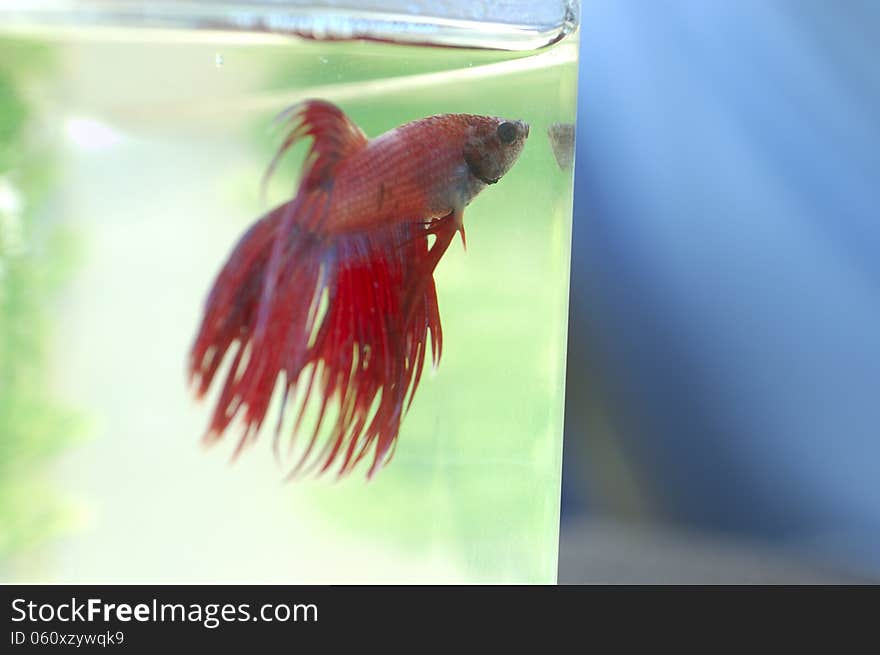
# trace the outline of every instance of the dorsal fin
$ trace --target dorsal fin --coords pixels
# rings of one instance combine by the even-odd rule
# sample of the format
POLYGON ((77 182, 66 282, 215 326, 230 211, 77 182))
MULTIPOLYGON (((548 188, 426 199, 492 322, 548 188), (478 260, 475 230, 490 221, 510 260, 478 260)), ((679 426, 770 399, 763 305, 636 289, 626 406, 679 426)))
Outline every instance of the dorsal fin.
POLYGON ((289 107, 275 119, 279 122, 289 122, 291 129, 273 158, 263 178, 262 184, 263 190, 284 154, 299 140, 309 135, 314 138, 303 168, 306 174, 301 183, 301 190, 310 191, 325 185, 332 179, 335 167, 340 160, 356 152, 367 145, 368 140, 364 132, 345 115, 337 106, 325 101, 310 99, 289 107))

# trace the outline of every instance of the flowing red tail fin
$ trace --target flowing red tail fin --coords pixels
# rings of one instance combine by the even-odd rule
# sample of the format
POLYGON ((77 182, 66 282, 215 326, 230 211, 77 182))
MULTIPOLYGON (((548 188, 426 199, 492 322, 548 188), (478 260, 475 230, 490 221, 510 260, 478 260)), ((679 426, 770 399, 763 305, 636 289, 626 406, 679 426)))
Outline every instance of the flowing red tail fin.
MULTIPOLYGON (((429 342, 435 365, 440 359, 442 335, 432 271, 458 226, 446 218, 429 225, 419 220, 334 236, 320 233, 321 213, 326 206, 328 185, 322 184, 341 157, 366 143, 365 137, 337 108, 324 102, 309 102, 294 113, 295 126, 278 155, 304 135, 315 136, 297 198, 265 215, 242 237, 219 274, 206 303, 204 317, 191 352, 190 371, 199 398, 208 391, 227 352, 234 352, 205 438, 217 441, 237 417, 244 423, 239 448, 258 436, 279 377, 283 377, 284 404, 300 390, 301 397, 291 439, 300 428, 309 399, 316 393, 321 409, 291 475, 317 468, 322 472, 339 462, 339 476, 347 473, 370 452, 374 454, 368 477, 390 458, 404 414, 418 386, 429 342), (316 449, 329 404, 335 402, 338 410, 323 445, 316 449), (428 247, 429 233, 437 236, 433 247, 428 247)), ((282 421, 280 417, 275 432, 276 453, 282 421)))

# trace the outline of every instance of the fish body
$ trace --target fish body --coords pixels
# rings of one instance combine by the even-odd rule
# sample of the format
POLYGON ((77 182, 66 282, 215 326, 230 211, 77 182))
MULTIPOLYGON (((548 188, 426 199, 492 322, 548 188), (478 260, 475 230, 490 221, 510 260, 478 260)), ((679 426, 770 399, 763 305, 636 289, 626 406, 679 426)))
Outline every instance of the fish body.
MULTIPOLYGON (((410 221, 414 217, 425 219, 440 218, 463 208, 489 184, 496 182, 502 174, 503 162, 499 162, 496 170, 487 164, 475 174, 468 165, 464 155, 468 140, 483 132, 490 133, 498 127, 497 119, 460 114, 425 118, 394 129, 376 138, 339 165, 330 214, 333 218, 332 230, 347 230, 401 221, 410 221)), ((517 127, 527 135, 527 127, 520 123, 517 127)), ((506 156, 514 155, 513 148, 506 156)))
POLYGON ((340 460, 339 475, 345 474, 369 453, 374 454, 369 476, 390 458, 404 414, 418 385, 429 343, 435 366, 439 361, 443 338, 432 272, 458 231, 464 240, 463 209, 482 189, 498 181, 515 162, 529 133, 526 123, 461 113, 433 116, 403 125, 371 140, 334 105, 313 99, 284 112, 292 128, 268 170, 270 175, 283 154, 300 138, 313 138, 296 196, 260 219, 242 236, 214 283, 190 357, 190 372, 198 397, 205 396, 228 352, 231 359, 206 437, 209 442, 218 440, 237 417, 244 426, 238 449, 257 437, 280 377, 284 386, 282 413, 275 430, 276 453, 287 400, 304 388, 290 443, 301 428, 305 407, 314 393, 319 401, 318 419, 291 475, 317 467, 322 472, 340 460), (319 453, 314 451, 325 419, 330 433, 319 453), (327 418, 331 399, 337 399, 336 417, 327 418))

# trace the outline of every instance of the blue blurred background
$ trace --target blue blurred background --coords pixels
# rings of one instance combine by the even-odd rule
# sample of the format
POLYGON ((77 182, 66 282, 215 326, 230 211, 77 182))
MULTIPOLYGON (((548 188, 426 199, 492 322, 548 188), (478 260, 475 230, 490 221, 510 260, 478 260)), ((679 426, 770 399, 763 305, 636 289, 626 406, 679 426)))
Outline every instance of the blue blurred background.
MULTIPOLYGON (((643 526, 642 533, 712 535, 713 543, 735 541, 864 579, 880 579, 880 90, 880 4, 875 0, 740 0, 734 3, 700 0, 584 0, 583 15, 572 276, 562 547, 563 562, 571 560, 584 521, 643 526)), ((560 581, 571 573, 562 565, 560 581)))

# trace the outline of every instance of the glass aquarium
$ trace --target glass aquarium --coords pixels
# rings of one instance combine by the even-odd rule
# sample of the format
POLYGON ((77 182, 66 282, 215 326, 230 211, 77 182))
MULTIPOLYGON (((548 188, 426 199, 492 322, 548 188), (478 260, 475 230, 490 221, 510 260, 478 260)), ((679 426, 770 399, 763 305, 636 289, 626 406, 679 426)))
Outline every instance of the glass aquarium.
MULTIPOLYGON (((259 583, 556 582, 578 40, 577 7, 570 2, 496 3, 441 3, 365 2, 354 12, 339 2, 0 2, 0 580, 46 582, 246 582, 259 583), (265 190, 260 181, 289 128, 278 113, 309 98, 332 102, 371 139, 410 121, 441 114, 473 114, 529 124, 525 146, 511 169, 464 208, 467 248, 457 234, 432 274, 442 326, 442 359, 433 367, 430 350, 390 460, 369 477, 371 456, 345 474, 286 476, 271 434, 282 402, 280 379, 262 430, 241 448, 235 422, 210 448, 202 441, 220 391, 218 383, 197 401, 188 374, 190 352, 213 282, 238 241, 260 216, 295 197, 304 177, 308 138, 285 154, 265 190)), ((281 429, 281 450, 297 430, 286 424, 281 429)))

